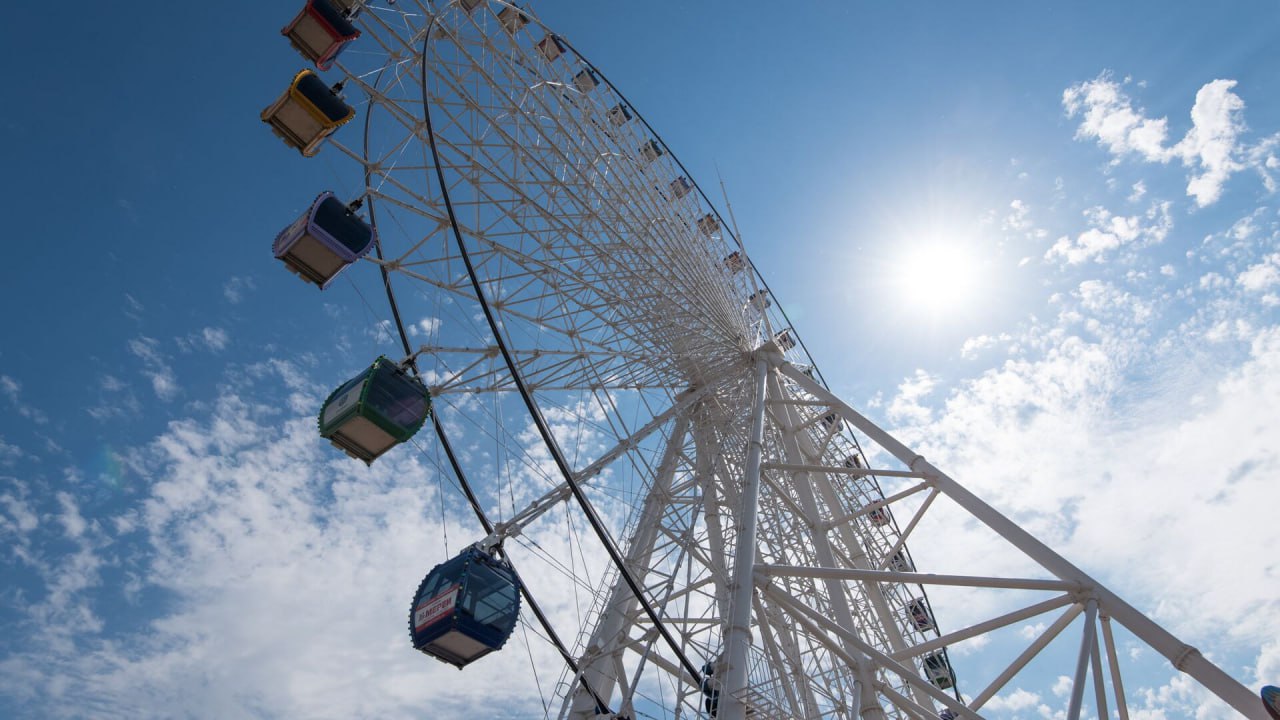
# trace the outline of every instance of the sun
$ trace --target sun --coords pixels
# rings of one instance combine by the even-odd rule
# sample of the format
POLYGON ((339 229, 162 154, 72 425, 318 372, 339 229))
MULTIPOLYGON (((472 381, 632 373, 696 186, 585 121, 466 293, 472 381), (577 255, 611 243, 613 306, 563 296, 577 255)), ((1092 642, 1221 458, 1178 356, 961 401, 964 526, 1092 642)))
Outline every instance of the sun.
POLYGON ((985 285, 981 265, 975 253, 961 240, 933 239, 907 247, 897 260, 895 278, 896 294, 913 313, 937 319, 971 311, 980 299, 985 285))

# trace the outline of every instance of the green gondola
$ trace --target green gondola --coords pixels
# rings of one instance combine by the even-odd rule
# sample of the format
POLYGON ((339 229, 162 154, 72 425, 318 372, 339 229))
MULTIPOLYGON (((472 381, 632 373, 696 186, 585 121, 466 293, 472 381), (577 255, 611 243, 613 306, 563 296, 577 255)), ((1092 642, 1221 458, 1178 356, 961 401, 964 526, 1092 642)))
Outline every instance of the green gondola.
POLYGON ((320 435, 351 456, 369 464, 393 447, 408 440, 422 427, 431 411, 431 398, 426 387, 394 362, 385 357, 379 357, 370 367, 335 390, 325 402, 319 416, 320 435))

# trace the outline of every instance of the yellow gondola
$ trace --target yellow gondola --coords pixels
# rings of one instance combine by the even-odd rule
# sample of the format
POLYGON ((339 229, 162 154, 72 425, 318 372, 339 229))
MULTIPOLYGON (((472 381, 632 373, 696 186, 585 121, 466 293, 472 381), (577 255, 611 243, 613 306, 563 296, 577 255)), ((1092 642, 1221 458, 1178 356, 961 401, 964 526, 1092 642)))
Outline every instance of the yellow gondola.
POLYGON ((297 149, 306 157, 314 156, 319 150, 320 144, 337 129, 354 117, 355 111, 338 94, 339 86, 328 88, 316 73, 306 68, 298 73, 284 93, 261 113, 261 119, 272 127, 273 131, 289 145, 297 149))

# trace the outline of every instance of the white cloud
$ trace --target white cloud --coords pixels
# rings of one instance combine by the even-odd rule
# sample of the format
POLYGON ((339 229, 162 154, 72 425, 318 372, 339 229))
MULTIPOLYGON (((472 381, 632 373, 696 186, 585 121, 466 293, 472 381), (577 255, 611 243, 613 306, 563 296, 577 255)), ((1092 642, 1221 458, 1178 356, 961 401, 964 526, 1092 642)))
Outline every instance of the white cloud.
POLYGON ((1127 198, 1130 203, 1138 203, 1146 194, 1147 190, 1146 183, 1140 180, 1133 184, 1131 193, 1127 198))
POLYGON ((971 359, 977 356, 984 350, 994 347, 998 344, 1010 342, 1011 336, 1006 333, 1001 333, 997 335, 981 335, 968 338, 963 342, 960 353, 962 358, 967 359, 971 359))
POLYGON ((1064 91, 1062 101, 1069 117, 1081 116, 1081 122, 1075 137, 1083 139, 1095 138, 1113 154, 1119 156, 1136 153, 1148 160, 1164 162, 1170 158, 1170 151, 1164 147, 1168 136, 1167 119, 1148 119, 1141 109, 1134 109, 1131 99, 1123 92, 1121 84, 1114 81, 1109 74, 1105 73, 1094 80, 1077 84, 1064 91))
POLYGON ((1164 242, 1173 225, 1169 202, 1154 203, 1143 215, 1125 216, 1117 215, 1098 205, 1083 212, 1090 227, 1081 233, 1073 240, 1067 236, 1061 237, 1045 254, 1045 260, 1060 260, 1069 265, 1076 265, 1091 260, 1101 263, 1111 251, 1133 243, 1136 247, 1145 247, 1164 242))
MULTIPOLYGON (((1141 108, 1136 108, 1122 85, 1105 72, 1093 80, 1076 84, 1063 92, 1063 104, 1068 117, 1081 119, 1075 135, 1080 139, 1094 139, 1118 160, 1132 155, 1148 162, 1164 163, 1177 158, 1188 170, 1187 194, 1202 208, 1217 202, 1227 181, 1240 170, 1251 166, 1259 171, 1269 191, 1276 187, 1270 171, 1274 157, 1272 150, 1280 139, 1270 137, 1252 148, 1243 143, 1241 137, 1246 128, 1243 117, 1245 102, 1231 90, 1238 84, 1235 80, 1217 79, 1203 85, 1198 91, 1190 113, 1191 127, 1180 141, 1170 144, 1167 118, 1150 119, 1141 108)), ((1135 196, 1140 197, 1139 187, 1134 185, 1135 196)))
POLYGON ((933 390, 937 383, 937 378, 922 370, 917 370, 914 376, 903 380, 899 386, 897 394, 890 403, 887 409, 889 417, 896 422, 908 422, 916 424, 928 422, 933 416, 930 409, 921 404, 921 400, 927 397, 933 390))
POLYGON ((0 392, 8 401, 12 408, 22 416, 27 418, 38 424, 46 424, 49 420, 44 413, 30 404, 22 395, 22 384, 9 375, 0 375, 0 392))
POLYGON ((239 304, 244 298, 247 292, 256 289, 256 285, 253 279, 247 276, 233 276, 224 283, 223 288, 223 294, 225 299, 232 304, 239 304))
POLYGON ((1004 229, 1024 233, 1032 229, 1032 223, 1029 218, 1030 207, 1023 201, 1015 198, 1010 204, 1011 211, 1005 218, 1003 224, 1004 229))
POLYGON ((61 508, 61 512, 58 518, 64 529, 67 537, 73 539, 81 537, 85 532, 87 524, 80 512, 78 505, 70 494, 65 492, 58 492, 56 498, 61 508))
POLYGON ((1017 712, 1037 707, 1041 701, 1041 696, 1037 693, 1031 692, 1021 688, 1017 688, 1010 692, 1002 693, 994 697, 984 706, 984 710, 992 712, 1017 712))
POLYGON ((129 341, 128 348, 133 355, 143 361, 143 368, 142 372, 150 381, 157 397, 166 402, 174 399, 179 392, 176 376, 165 355, 161 352, 158 341, 152 338, 143 336, 129 341))
POLYGON ((1250 292, 1261 292, 1280 283, 1280 252, 1268 256, 1261 262, 1251 265, 1237 276, 1236 281, 1241 287, 1250 292))
POLYGON ((416 323, 410 324, 407 329, 410 337, 417 337, 422 335, 429 336, 433 336, 440 329, 440 322, 439 318, 431 317, 425 317, 416 323))
POLYGON ((1053 686, 1052 690, 1053 694, 1059 697, 1066 697, 1071 691, 1073 683, 1071 677, 1067 676, 1058 676, 1053 686))
POLYGON ((210 349, 216 351, 220 351, 226 348, 230 340, 229 335, 226 330, 220 328, 206 327, 201 332, 201 337, 206 346, 210 349))
POLYGON ((1218 201, 1227 178, 1245 166, 1235 157, 1241 152, 1236 141, 1245 128, 1243 118, 1244 102, 1230 90, 1237 85, 1237 81, 1217 79, 1207 84, 1198 90, 1191 114, 1193 126, 1184 138, 1172 150, 1187 166, 1200 169, 1199 175, 1192 175, 1186 190, 1202 208, 1218 201))
POLYGON ((3 436, 0 436, 0 465, 6 466, 10 466, 18 460, 23 457, 24 453, 19 447, 5 442, 3 436))

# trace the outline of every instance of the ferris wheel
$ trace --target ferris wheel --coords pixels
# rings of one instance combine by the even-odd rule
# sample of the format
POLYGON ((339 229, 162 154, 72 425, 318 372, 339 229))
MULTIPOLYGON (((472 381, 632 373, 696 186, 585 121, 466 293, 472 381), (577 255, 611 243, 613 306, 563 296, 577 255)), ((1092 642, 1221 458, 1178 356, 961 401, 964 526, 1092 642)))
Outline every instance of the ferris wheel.
POLYGON ((528 10, 501 0, 309 0, 282 32, 308 62, 261 116, 286 143, 308 157, 322 152, 349 161, 350 174, 322 193, 275 239, 274 256, 320 290, 360 272, 387 293, 394 350, 339 386, 320 408, 320 434, 346 453, 370 464, 386 452, 420 453, 469 505, 475 537, 441 555, 413 594, 408 621, 413 648, 463 669, 504 648, 518 627, 521 642, 553 645, 564 665, 541 713, 564 718, 974 718, 1015 679, 1049 661, 1071 680, 1065 714, 1129 715, 1117 635, 1150 648, 1247 718, 1265 718, 1263 700, 832 394, 733 228, 650 125, 602 72, 528 10), (946 512, 980 522, 1030 569, 1020 576, 976 574, 969 558, 919 569, 910 548, 946 512), (948 652, 959 644, 996 637, 1007 656, 994 661, 948 652), (986 599, 955 624, 940 611, 980 595, 986 599), (1017 625, 1041 621, 1020 641, 1017 625))

